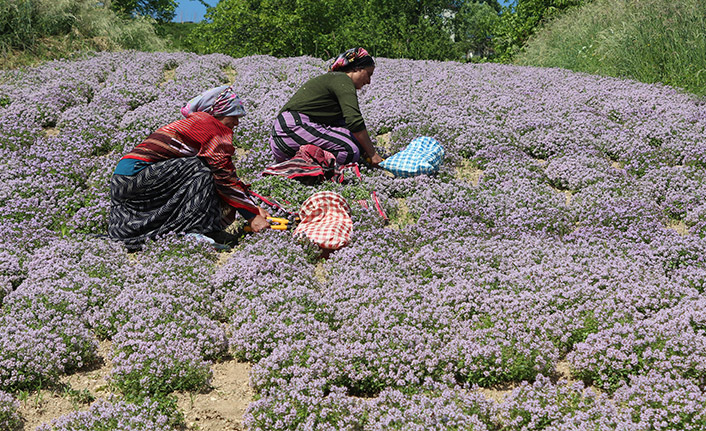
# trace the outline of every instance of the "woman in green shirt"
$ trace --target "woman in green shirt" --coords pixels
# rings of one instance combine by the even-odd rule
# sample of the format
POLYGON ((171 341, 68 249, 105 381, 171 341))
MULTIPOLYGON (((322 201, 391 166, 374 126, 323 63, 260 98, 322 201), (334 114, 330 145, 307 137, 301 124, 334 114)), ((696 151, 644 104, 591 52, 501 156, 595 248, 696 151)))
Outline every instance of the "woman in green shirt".
POLYGON ((359 108, 357 90, 370 83, 375 67, 374 59, 362 48, 353 48, 339 55, 333 63, 328 73, 312 78, 301 87, 283 107, 274 123, 270 139, 270 146, 277 161, 282 162, 293 157, 301 145, 315 145, 335 155, 338 166, 357 162, 362 155, 375 167, 383 160, 374 148, 359 108))

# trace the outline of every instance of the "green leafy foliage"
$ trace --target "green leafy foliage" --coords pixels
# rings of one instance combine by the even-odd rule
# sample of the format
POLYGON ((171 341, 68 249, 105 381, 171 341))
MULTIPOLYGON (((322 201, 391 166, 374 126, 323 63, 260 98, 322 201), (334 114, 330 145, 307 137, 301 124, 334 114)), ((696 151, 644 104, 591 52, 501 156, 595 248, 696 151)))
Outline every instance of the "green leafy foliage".
POLYGON ((453 19, 454 40, 457 44, 461 52, 465 52, 467 57, 471 59, 479 57, 483 58, 487 58, 493 55, 493 30, 497 24, 498 18, 497 10, 490 4, 481 2, 466 2, 460 7, 458 12, 453 19))
POLYGON ((223 0, 215 8, 209 9, 206 18, 191 35, 189 44, 204 53, 220 52, 238 57, 257 54, 266 54, 283 57, 305 55, 329 58, 353 46, 363 46, 374 55, 395 58, 432 59, 463 59, 470 43, 474 47, 487 42, 487 31, 492 18, 499 6, 496 0, 480 3, 463 1, 431 0, 420 1, 414 0, 241 0, 223 0), (453 32, 462 32, 463 37, 455 38, 453 32), (477 25, 484 26, 479 30, 472 30, 477 25))
POLYGON ((110 4, 112 9, 117 12, 131 15, 148 16, 153 18, 160 22, 170 22, 174 17, 176 8, 179 3, 175 0, 113 0, 110 4))
POLYGON ((207 22, 201 23, 189 41, 201 51, 207 53, 218 52, 240 57, 255 54, 269 54, 279 56, 294 56, 308 54, 321 55, 325 49, 337 44, 344 47, 343 23, 353 10, 353 0, 334 1, 330 0, 318 1, 274 0, 224 0, 206 13, 207 22))
POLYGON ((181 51, 188 52, 196 49, 189 43, 189 35, 193 32, 197 25, 196 23, 190 22, 176 23, 178 22, 163 22, 157 24, 155 28, 157 35, 163 38, 167 41, 169 50, 176 51, 181 51))
POLYGON ((363 20, 359 25, 366 31, 357 34, 362 42, 376 55, 397 58, 432 59, 440 60, 452 58, 456 55, 450 33, 449 17, 456 13, 456 6, 451 2, 440 0, 417 1, 413 0, 374 0, 363 3, 363 20))
POLYGON ((362 183, 357 182, 345 184, 339 184, 332 181, 326 181, 315 186, 309 186, 297 181, 293 181, 280 176, 271 175, 260 179, 252 185, 253 189, 262 195, 276 200, 286 208, 290 210, 297 210, 310 197, 317 192, 324 191, 332 191, 341 194, 346 200, 351 201, 364 200, 369 199, 372 191, 369 186, 362 183))
POLYGON ((517 2, 503 9, 495 29, 495 50, 499 60, 508 61, 519 52, 528 39, 545 23, 557 17, 567 10, 586 3, 591 0, 517 0, 517 2))
POLYGON ((0 50, 5 51, 14 48, 26 49, 32 47, 38 37, 35 29, 37 12, 36 11, 37 3, 30 0, 20 0, 13 2, 3 1, 0 5, 0 50))
POLYGON ((19 404, 12 396, 0 390, 0 429, 11 431, 21 429, 23 424, 22 418, 18 412, 19 404))

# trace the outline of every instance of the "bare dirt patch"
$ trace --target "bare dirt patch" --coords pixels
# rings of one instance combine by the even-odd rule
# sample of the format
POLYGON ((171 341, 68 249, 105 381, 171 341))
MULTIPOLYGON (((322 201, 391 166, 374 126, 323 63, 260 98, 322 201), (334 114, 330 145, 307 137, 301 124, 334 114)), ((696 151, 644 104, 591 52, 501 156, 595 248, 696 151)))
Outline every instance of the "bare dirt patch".
MULTIPOLYGON (((249 384, 249 376, 251 365, 234 360, 226 360, 212 365, 213 377, 211 390, 201 393, 176 393, 179 408, 184 415, 188 430, 212 431, 233 430, 243 430, 243 416, 247 407, 252 401, 254 393, 249 384)), ((110 398, 111 392, 106 378, 113 367, 110 359, 112 348, 109 340, 99 343, 98 355, 100 359, 97 363, 75 373, 62 378, 56 388, 22 393, 16 396, 21 405, 19 411, 24 421, 23 431, 32 431, 41 425, 79 410, 87 410, 94 400, 110 398)))
POLYGON ((51 423, 52 420, 80 409, 86 406, 79 406, 75 405, 66 397, 61 393, 42 390, 37 392, 32 393, 25 399, 20 398, 20 407, 19 412, 24 421, 22 430, 29 431, 33 431, 39 426, 46 423, 51 423))
POLYGON ((687 236, 690 234, 688 226, 682 221, 680 220, 670 220, 667 224, 666 228, 674 230, 682 236, 687 236))
POLYGON ((572 375, 570 365, 568 361, 564 360, 563 361, 559 361, 556 365, 554 372, 553 378, 557 381, 562 380, 569 382, 574 382, 575 380, 572 375))
POLYGON ((231 430, 243 430, 243 416, 254 395, 253 391, 249 384, 249 376, 252 365, 232 360, 220 362, 212 365, 213 374, 212 389, 204 393, 176 393, 179 408, 184 414, 188 430, 212 431, 231 430))
POLYGON ((388 153, 392 151, 391 146, 391 132, 389 132, 384 134, 378 135, 376 137, 376 143, 378 147, 382 149, 386 153, 388 153))
POLYGON ((564 190, 565 198, 565 202, 566 206, 570 206, 572 199, 573 193, 570 191, 566 190, 565 192, 564 190))
MULTIPOLYGON (((376 141, 375 143, 379 153, 390 156, 392 155, 391 132, 390 132, 376 136, 376 141)), ((395 175, 388 171, 383 169, 382 171, 386 176, 391 177, 395 175)))
POLYGON ((233 254, 233 250, 228 250, 230 251, 224 251, 219 253, 218 255, 218 259, 216 263, 216 267, 219 267, 225 264, 231 256, 233 254))
POLYGON ((112 365, 109 359, 112 349, 109 341, 99 343, 98 354, 99 360, 94 364, 73 374, 65 376, 60 379, 59 385, 55 388, 29 392, 19 394, 17 398, 20 402, 19 412, 24 421, 24 430, 29 431, 35 430, 39 426, 75 411, 87 409, 93 399, 106 398, 110 395, 105 377, 109 375, 112 365))
POLYGON ((478 186, 483 174, 483 171, 474 165, 471 161, 463 160, 460 166, 456 166, 456 178, 468 181, 474 186, 478 186))
POLYGON ((519 386, 519 384, 513 384, 507 384, 499 385, 488 388, 479 388, 478 391, 482 394, 488 399, 497 403, 502 403, 505 397, 512 392, 512 390, 519 386))
POLYGON ((401 230, 408 225, 416 223, 415 217, 411 214, 404 198, 397 198, 397 210, 395 215, 390 221, 389 228, 396 230, 401 230))
POLYGON ((163 74, 162 80, 159 84, 159 87, 162 87, 168 83, 175 80, 175 69, 164 69, 163 74))
POLYGON ((112 343, 109 341, 103 341, 99 343, 98 353, 99 359, 97 363, 85 369, 70 375, 64 376, 61 380, 61 384, 66 386, 76 391, 86 391, 95 397, 106 397, 109 393, 107 378, 112 369, 112 362, 109 360, 112 353, 112 343))
POLYGON ((328 273, 325 267, 324 260, 319 260, 316 265, 314 269, 314 276, 317 281, 322 285, 326 285, 328 281, 328 273))
POLYGON ((226 84, 229 84, 235 82, 237 76, 237 72, 234 68, 230 67, 226 67, 222 69, 222 71, 225 75, 227 78, 227 80, 226 84))
POLYGON ((45 127, 44 130, 45 136, 58 136, 59 132, 59 129, 55 127, 45 127))
MULTIPOLYGON (((507 396, 515 389, 520 386, 520 383, 512 382, 485 388, 479 388, 479 392, 484 395, 488 399, 501 404, 507 396)), ((570 366, 568 362, 564 360, 557 362, 553 373, 549 376, 553 382, 565 381, 570 384, 576 382, 576 381, 571 374, 570 366)))
POLYGON ((238 160, 242 160, 244 158, 249 154, 250 150, 235 146, 235 153, 237 157, 238 160))

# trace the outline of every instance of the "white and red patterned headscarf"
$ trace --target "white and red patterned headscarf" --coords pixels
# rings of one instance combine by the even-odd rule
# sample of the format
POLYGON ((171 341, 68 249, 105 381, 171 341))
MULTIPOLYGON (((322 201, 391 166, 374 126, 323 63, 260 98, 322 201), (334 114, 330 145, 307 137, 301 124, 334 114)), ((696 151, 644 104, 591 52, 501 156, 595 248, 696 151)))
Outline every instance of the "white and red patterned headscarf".
POLYGON ((190 100, 185 106, 181 108, 181 114, 185 117, 194 112, 205 112, 215 116, 242 116, 246 115, 243 104, 235 92, 232 86, 225 85, 219 87, 213 88, 190 100))

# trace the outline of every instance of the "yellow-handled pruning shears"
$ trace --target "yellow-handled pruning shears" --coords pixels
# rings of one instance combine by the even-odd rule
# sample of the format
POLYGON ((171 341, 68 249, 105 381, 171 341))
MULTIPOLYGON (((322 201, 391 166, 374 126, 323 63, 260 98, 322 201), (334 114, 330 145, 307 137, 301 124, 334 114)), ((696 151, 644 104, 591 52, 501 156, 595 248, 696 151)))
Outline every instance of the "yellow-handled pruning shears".
POLYGON ((271 229, 280 230, 287 230, 289 226, 290 221, 289 220, 285 218, 271 217, 267 217, 267 219, 270 223, 270 227, 271 229))
MULTIPOLYGON (((290 221, 286 218, 272 217, 267 217, 267 219, 270 224, 270 228, 276 230, 288 230, 290 221)), ((245 232, 252 232, 251 226, 245 226, 244 229, 245 232)))

